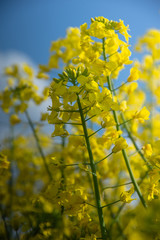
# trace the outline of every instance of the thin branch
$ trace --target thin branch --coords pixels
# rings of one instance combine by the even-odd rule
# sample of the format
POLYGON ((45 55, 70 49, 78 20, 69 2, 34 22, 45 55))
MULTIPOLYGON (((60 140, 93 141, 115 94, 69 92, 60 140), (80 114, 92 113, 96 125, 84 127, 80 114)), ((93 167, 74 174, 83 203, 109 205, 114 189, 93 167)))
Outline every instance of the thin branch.
POLYGON ((63 166, 65 167, 74 166, 78 166, 82 164, 83 165, 87 165, 87 166, 91 164, 89 163, 77 163, 73 164, 67 164, 63 166))
POLYGON ((16 236, 17 240, 21 239, 19 237, 19 235, 17 229, 16 232, 16 236))
POLYGON ((98 132, 104 128, 102 127, 96 131, 88 136, 89 137, 90 137, 94 135, 98 132))
POLYGON ((96 114, 92 116, 85 120, 85 122, 86 122, 96 116, 98 115, 96 114))
MULTIPOLYGON (((131 166, 126 152, 124 148, 122 151, 122 154, 125 161, 126 165, 127 168, 132 182, 133 182, 134 187, 142 203, 145 208, 147 207, 146 203, 143 197, 139 187, 137 183, 131 168, 131 166)), ((115 121, 117 125, 116 126, 117 131, 121 130, 120 128, 118 119, 117 112, 114 110, 112 110, 114 118, 115 121)), ((112 92, 112 99, 113 97, 113 93, 115 96, 115 92, 111 90, 115 89, 113 88, 112 87, 112 81, 108 75, 107 78, 109 90, 112 92)), ((105 48, 105 39, 102 39, 102 45, 103 51, 104 61, 106 61, 105 48)), ((124 122, 126 121, 124 120, 123 120, 124 122)))
POLYGON ((102 206, 102 208, 104 208, 117 203, 121 201, 122 200, 118 200, 116 201, 115 201, 106 205, 102 206))
POLYGON ((59 109, 52 109, 53 111, 60 112, 79 112, 79 110, 69 110, 61 109, 63 110, 59 109))
POLYGON ((57 125, 62 124, 75 125, 83 125, 80 123, 75 123, 63 122, 58 122, 53 124, 57 125))
POLYGON ((107 158, 111 155, 112 155, 113 152, 111 152, 111 153, 107 155, 107 156, 95 163, 96 164, 100 163, 101 162, 107 158))
POLYGON ((95 208, 96 208, 98 207, 87 202, 83 202, 86 204, 91 206, 95 208))
POLYGON ((127 133, 133 144, 135 148, 141 157, 147 165, 150 170, 152 169, 152 166, 150 165, 140 149, 139 148, 131 133, 131 132, 128 127, 128 125, 124 122, 126 122, 125 119, 124 115, 122 114, 124 113, 121 113, 122 121, 123 119, 125 130, 126 128, 127 133))
POLYGON ((45 168, 47 173, 48 173, 49 178, 52 180, 52 176, 50 171, 48 167, 46 159, 41 146, 40 143, 39 138, 37 134, 31 119, 27 111, 25 111, 25 114, 29 124, 32 130, 33 134, 34 135, 37 146, 38 149, 43 161, 44 165, 45 168))
POLYGON ((3 220, 6 233, 7 240, 10 240, 10 235, 6 221, 4 216, 2 216, 2 218, 3 220))
POLYGON ((126 124, 128 122, 133 120, 133 118, 131 119, 129 119, 117 125, 120 126, 126 124))
POLYGON ((127 81, 125 82, 118 87, 111 90, 113 92, 117 90, 129 82, 127 81))
POLYGON ((104 188, 103 189, 103 190, 112 188, 116 188, 127 185, 132 184, 134 184, 132 182, 128 182, 128 183, 121 184, 112 186, 108 186, 104 188))

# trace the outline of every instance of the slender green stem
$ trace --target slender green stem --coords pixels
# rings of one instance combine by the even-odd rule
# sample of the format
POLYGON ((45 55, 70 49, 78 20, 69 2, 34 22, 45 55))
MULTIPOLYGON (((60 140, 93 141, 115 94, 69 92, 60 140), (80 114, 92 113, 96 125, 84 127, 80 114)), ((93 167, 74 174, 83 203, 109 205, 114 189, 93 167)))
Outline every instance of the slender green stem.
POLYGON ((9 240, 10 240, 10 235, 6 221, 4 216, 2 216, 2 218, 3 220, 6 233, 6 239, 9 240))
POLYGON ((103 213, 101 205, 100 194, 98 183, 98 181, 96 173, 96 166, 94 161, 93 156, 89 139, 87 128, 84 116, 82 109, 82 108, 79 96, 77 94, 77 101, 79 109, 84 132, 85 138, 86 143, 89 156, 90 163, 92 172, 95 194, 96 203, 98 214, 100 226, 102 238, 105 239, 107 238, 106 230, 104 220, 103 213))
MULTIPOLYGON (((111 229, 113 224, 116 222, 117 222, 117 220, 121 212, 126 204, 127 203, 123 203, 120 207, 118 211, 117 212, 116 216, 115 216, 113 221, 112 222, 110 226, 110 230, 111 229)), ((138 184, 141 185, 143 181, 148 174, 148 173, 147 171, 143 177, 142 177, 140 181, 138 181, 138 184)))
POLYGON ((96 131, 88 136, 89 137, 90 137, 94 135, 98 132, 104 128, 102 127, 96 131))
POLYGON ((122 152, 127 168, 131 179, 133 183, 135 189, 142 203, 145 208, 147 207, 146 203, 143 197, 139 187, 135 179, 131 168, 130 163, 125 150, 123 148, 122 152))
POLYGON ((85 120, 86 121, 87 121, 91 119, 96 116, 98 115, 96 114, 92 116, 85 120))
POLYGON ((77 163, 73 164, 69 164, 63 166, 65 167, 72 166, 79 166, 80 164, 85 165, 90 165, 90 163, 77 163))
MULTIPOLYGON (((128 170, 131 180, 133 183, 135 190, 137 193, 142 203, 145 208, 147 207, 144 199, 142 195, 139 187, 137 183, 131 168, 129 160, 126 152, 124 148, 122 151, 122 154, 126 164, 126 166, 128 170)), ((113 112, 114 119, 116 123, 117 132, 118 131, 122 129, 120 128, 117 114, 115 110, 111 111, 113 112)), ((115 95, 115 93, 112 89, 112 82, 110 78, 109 79, 109 75, 107 78, 109 90, 112 92, 112 98, 114 93, 115 95)), ((103 51, 104 61, 106 61, 105 48, 105 38, 103 38, 103 51)))
POLYGON ((150 165, 140 149, 139 148, 132 135, 129 129, 127 124, 126 123, 125 118, 123 114, 124 113, 121 113, 121 117, 124 123, 124 126, 128 134, 128 135, 132 142, 135 148, 141 157, 147 165, 150 170, 152 169, 152 166, 150 165))
POLYGON ((117 90, 123 86, 128 83, 127 81, 123 83, 118 87, 113 89, 112 90, 112 91, 116 91, 117 90))
POLYGON ((122 200, 117 200, 113 202, 103 206, 101 207, 104 208, 114 204, 120 202, 122 200))
POLYGON ((16 231, 16 236, 17 240, 21 239, 19 237, 18 231, 16 231))
POLYGON ((100 160, 94 163, 97 164, 101 162, 107 158, 111 155, 112 155, 113 152, 111 152, 111 153, 107 155, 107 156, 100 160))
POLYGON ((98 207, 90 203, 86 202, 83 202, 86 204, 91 206, 95 208, 96 208, 98 207))
MULTIPOLYGON (((126 164, 126 166, 128 170, 131 180, 133 183, 135 190, 137 193, 142 203, 145 208, 147 207, 144 199, 141 192, 139 187, 137 183, 133 173, 131 167, 127 154, 125 149, 122 149, 122 154, 126 164)), ((113 110, 113 113, 115 121, 117 125, 116 124, 117 128, 117 132, 118 131, 121 129, 119 125, 118 117, 116 111, 113 110)), ((111 84, 111 81, 109 77, 107 79, 110 87, 111 87, 112 90, 111 84)))
MULTIPOLYGON (((65 173, 65 169, 64 164, 65 160, 63 156, 63 153, 60 160, 61 165, 61 169, 60 167, 61 172, 61 176, 60 187, 59 191, 63 190, 62 191, 66 190, 66 182, 65 173)), ((61 138, 62 143, 61 141, 62 152, 63 152, 65 145, 65 138, 61 137, 61 138)), ((64 207, 65 206, 61 205, 61 215, 62 215, 64 211, 64 207)), ((65 129, 65 126, 62 127, 65 129)))
POLYGON ((25 111, 25 114, 29 124, 32 130, 37 146, 38 149, 43 161, 44 165, 45 168, 48 175, 50 179, 51 180, 52 180, 52 176, 47 164, 45 156, 41 147, 39 139, 33 124, 31 119, 27 111, 25 111))
POLYGON ((83 125, 81 123, 77 123, 65 122, 56 122, 58 123, 53 123, 57 125, 62 124, 75 125, 83 125))
MULTIPOLYGON (((9 214, 8 216, 10 220, 12 218, 13 208, 12 210, 13 206, 13 202, 14 190, 13 184, 14 180, 14 173, 15 157, 15 151, 14 147, 15 149, 14 142, 14 127, 12 124, 10 127, 11 136, 10 143, 10 177, 8 183, 9 202, 8 203, 7 210, 9 214)), ((7 227, 7 224, 5 220, 5 216, 4 219, 5 227, 8 232, 9 239, 11 239, 12 238, 13 230, 11 227, 7 227)))
POLYGON ((102 39, 102 43, 103 55, 104 61, 106 61, 107 60, 105 50, 105 38, 102 39))
POLYGON ((123 125, 133 120, 133 118, 129 119, 125 121, 124 121, 121 123, 119 123, 119 126, 123 125))
POLYGON ((127 185, 134 184, 131 182, 127 182, 129 183, 120 184, 112 186, 108 186, 104 188, 103 189, 103 190, 112 188, 116 188, 127 185))
POLYGON ((78 110, 68 110, 62 109, 64 110, 58 109, 53 109, 53 111, 60 112, 75 112, 73 113, 78 112, 80 111, 78 110))

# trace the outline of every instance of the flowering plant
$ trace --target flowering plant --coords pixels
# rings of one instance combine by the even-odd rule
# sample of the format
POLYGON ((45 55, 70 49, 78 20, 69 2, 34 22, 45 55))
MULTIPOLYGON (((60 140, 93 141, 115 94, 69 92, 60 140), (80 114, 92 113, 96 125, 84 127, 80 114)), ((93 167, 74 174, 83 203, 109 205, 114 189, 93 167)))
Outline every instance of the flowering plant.
POLYGON ((5 74, 8 78, 8 86, 0 93, 1 107, 7 113, 11 112, 10 121, 12 128, 21 122, 21 114, 25 115, 33 136, 12 136, 9 145, 5 145, 0 154, 1 188, 1 200, 0 204, 1 218, 1 238, 7 239, 95 239, 159 239, 160 235, 158 226, 159 222, 155 208, 159 207, 160 159, 159 145, 160 141, 159 112, 160 95, 158 90, 160 86, 159 80, 160 76, 160 32, 156 30, 151 30, 143 37, 139 41, 135 49, 139 51, 145 48, 149 52, 144 58, 143 63, 130 60, 131 53, 129 49, 129 27, 124 25, 123 21, 110 21, 103 17, 95 17, 89 26, 85 23, 78 28, 69 28, 65 38, 52 42, 50 50, 51 54, 47 65, 39 65, 39 73, 35 76, 32 68, 25 63, 22 68, 16 65, 5 68, 5 74), (41 123, 46 120, 55 127, 49 137, 37 130, 28 110, 31 101, 40 104, 47 99, 48 94, 52 102, 47 111, 41 118, 41 123), (37 92, 37 87, 34 83, 34 77, 52 82, 43 91, 41 95, 37 92), (117 82, 126 65, 131 65, 130 72, 124 81, 118 86, 117 82), (63 62, 62 72, 53 78, 53 69, 59 69, 63 62), (137 79, 144 81, 138 86, 137 79), (133 193, 137 198, 132 198, 133 193), (34 147, 33 140, 37 144, 34 147), (141 85, 146 87, 141 89, 141 85))

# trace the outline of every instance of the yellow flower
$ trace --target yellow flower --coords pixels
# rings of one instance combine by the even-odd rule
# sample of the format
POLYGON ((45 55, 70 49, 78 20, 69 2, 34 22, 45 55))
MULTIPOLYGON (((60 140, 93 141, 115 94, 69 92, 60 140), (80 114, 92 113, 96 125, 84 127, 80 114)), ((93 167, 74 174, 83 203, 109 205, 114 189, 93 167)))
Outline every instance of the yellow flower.
POLYGON ((28 64, 24 64, 23 67, 24 72, 27 74, 30 79, 32 79, 34 75, 34 71, 33 70, 28 64))
POLYGON ((134 68, 131 68, 130 73, 130 75, 127 80, 129 82, 135 81, 139 79, 139 71, 136 67, 132 67, 134 68))
POLYGON ((15 125, 21 122, 21 121, 17 114, 12 114, 10 118, 10 121, 11 125, 15 125))
POLYGON ((0 154, 0 169, 8 169, 10 164, 10 163, 7 158, 7 156, 1 153, 0 154))
POLYGON ((134 188, 132 187, 130 190, 122 192, 120 196, 120 200, 125 203, 129 203, 134 200, 137 200, 135 199, 131 199, 131 197, 134 192, 134 188))
POLYGON ((18 72, 18 66, 17 65, 13 65, 13 66, 6 67, 5 70, 5 74, 8 75, 15 77, 17 76, 18 72))
POLYGON ((141 122, 142 122, 143 124, 144 120, 148 120, 149 118, 150 112, 146 109, 148 108, 144 107, 138 112, 136 112, 133 116, 133 118, 137 119, 141 122))
POLYGON ((112 150, 112 153, 115 153, 122 150, 123 149, 127 148, 128 146, 127 142, 126 141, 123 137, 118 138, 115 142, 115 145, 112 150))
POLYGON ((89 31, 89 35, 95 37, 99 38, 100 39, 101 39, 107 36, 107 30, 104 23, 96 21, 95 21, 91 23, 89 31))
POLYGON ((50 57, 48 65, 49 65, 49 68, 59 68, 58 62, 59 60, 59 58, 57 54, 53 54, 55 55, 51 55, 51 57, 50 57))
POLYGON ((157 188, 156 190, 157 185, 155 184, 150 184, 150 185, 148 189, 148 201, 150 201, 154 199, 155 197, 155 196, 159 195, 159 192, 157 188))
POLYGON ((127 108, 127 103, 124 99, 120 104, 120 109, 123 113, 127 108))
POLYGON ((152 155, 153 151, 151 145, 152 144, 147 144, 143 146, 142 149, 144 151, 144 155, 147 157, 150 157, 152 155))
POLYGON ((63 125, 55 125, 55 129, 51 136, 53 137, 58 136, 63 136, 61 137, 65 136, 69 135, 69 134, 66 129, 63 128, 63 125))
POLYGON ((49 75, 43 72, 39 72, 37 75, 37 78, 42 79, 49 79, 49 75))
POLYGON ((106 114, 103 118, 103 122, 102 120, 101 125, 103 128, 113 126, 115 125, 115 121, 112 115, 108 113, 109 114, 106 114))

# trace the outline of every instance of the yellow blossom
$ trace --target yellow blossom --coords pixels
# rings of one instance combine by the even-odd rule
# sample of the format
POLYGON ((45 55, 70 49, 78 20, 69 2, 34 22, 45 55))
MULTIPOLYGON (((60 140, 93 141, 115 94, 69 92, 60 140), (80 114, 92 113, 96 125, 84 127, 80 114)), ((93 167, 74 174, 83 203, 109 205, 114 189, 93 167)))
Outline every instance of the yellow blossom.
POLYGON ((99 38, 100 39, 101 39, 107 36, 107 30, 104 23, 96 21, 95 21, 91 23, 89 31, 89 35, 95 37, 99 38))
POLYGON ((12 114, 10 117, 10 121, 11 125, 15 125, 21 122, 21 121, 18 115, 16 114, 12 114))
POLYGON ((150 157, 152 155, 153 151, 151 145, 152 144, 147 144, 143 146, 142 149, 143 150, 146 157, 150 157))
POLYGON ((137 199, 132 199, 131 197, 134 192, 135 191, 133 187, 130 189, 130 190, 122 192, 120 196, 120 200, 125 203, 130 203, 132 201, 137 199))
POLYGON ((139 79, 139 71, 136 67, 132 67, 134 68, 131 68, 130 73, 130 75, 127 80, 129 82, 135 81, 139 79))
POLYGON ((136 112, 133 116, 133 118, 137 119, 141 122, 142 122, 143 124, 144 120, 148 120, 149 118, 150 112, 146 109, 148 108, 144 107, 138 112, 136 112))
POLYGON ((7 158, 7 156, 1 153, 0 154, 0 169, 8 169, 10 164, 10 163, 7 158))
POLYGON ((155 197, 155 196, 159 195, 159 190, 157 189, 157 185, 155 184, 150 184, 150 185, 148 189, 148 201, 150 201, 154 199, 155 197))
POLYGON ((49 79, 49 75, 43 72, 39 72, 37 75, 37 78, 42 79, 49 79))
POLYGON ((127 103, 124 99, 120 104, 120 109, 123 113, 127 108, 127 103))
POLYGON ((34 75, 33 69, 27 64, 25 64, 27 63, 23 64, 23 68, 24 72, 28 75, 29 79, 32 79, 34 75))
POLYGON ((55 125, 55 129, 51 136, 53 137, 58 136, 65 136, 69 135, 69 134, 66 129, 64 129, 63 125, 59 125, 61 124, 57 125, 59 124, 55 125))
POLYGON ((127 148, 128 146, 127 142, 126 141, 123 137, 118 138, 115 142, 115 145, 112 150, 112 153, 117 153, 117 152, 122 150, 123 149, 127 148))

